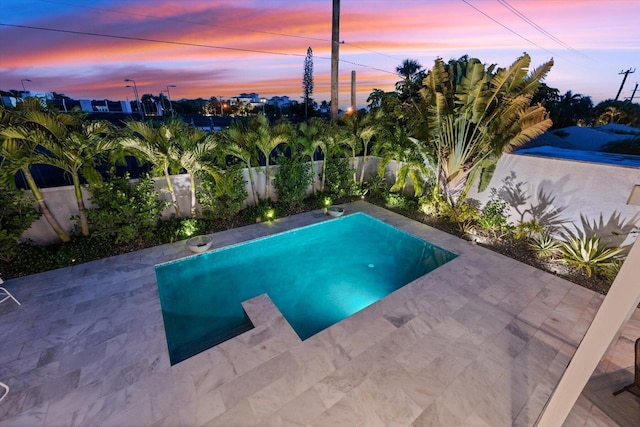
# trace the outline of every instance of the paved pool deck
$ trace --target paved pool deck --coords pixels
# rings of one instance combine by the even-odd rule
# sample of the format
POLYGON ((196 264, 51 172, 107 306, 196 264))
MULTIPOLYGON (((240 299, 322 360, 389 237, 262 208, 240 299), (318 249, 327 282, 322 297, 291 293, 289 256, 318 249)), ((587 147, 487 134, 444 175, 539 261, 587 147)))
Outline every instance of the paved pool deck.
MULTIPOLYGON (((265 294, 243 304, 256 328, 171 367, 169 360, 154 270, 156 264, 191 255, 181 241, 71 267, 6 281, 4 286, 22 302, 21 307, 8 300, 0 305, 0 380, 12 388, 0 406, 0 426, 488 426, 533 425, 603 300, 602 295, 366 202, 356 202, 345 206, 347 212, 362 211, 457 254, 457 258, 348 318, 302 342, 265 294)), ((640 336, 640 309, 635 314, 599 366, 567 419, 565 426, 613 426, 640 419, 640 398, 625 392, 612 401, 610 394, 633 380, 633 341, 640 336)), ((317 211, 214 234, 215 248, 330 219, 317 211)), ((258 265, 253 275, 265 273, 258 265)))

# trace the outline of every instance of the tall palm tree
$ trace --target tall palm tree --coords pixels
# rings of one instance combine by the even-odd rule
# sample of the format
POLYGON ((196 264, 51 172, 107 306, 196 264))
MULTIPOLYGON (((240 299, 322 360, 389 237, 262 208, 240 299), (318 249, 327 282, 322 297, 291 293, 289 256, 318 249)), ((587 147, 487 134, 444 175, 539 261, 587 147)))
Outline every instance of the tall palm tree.
POLYGON ((70 242, 70 236, 57 220, 49 208, 41 191, 31 173, 31 167, 36 164, 42 164, 47 160, 45 155, 39 148, 40 142, 44 141, 48 136, 46 131, 40 127, 26 121, 25 119, 31 112, 43 111, 43 107, 36 98, 25 98, 17 110, 9 112, 4 107, 0 107, 0 139, 2 143, 0 154, 3 158, 2 165, 0 169, 3 180, 8 184, 15 185, 14 177, 18 172, 22 172, 42 215, 62 242, 70 242))
POLYGON ((109 123, 104 121, 87 122, 83 116, 76 116, 65 114, 49 114, 42 112, 32 112, 27 119, 32 123, 46 129, 49 137, 44 139, 39 143, 47 151, 42 161, 46 164, 62 169, 71 176, 79 214, 82 235, 89 236, 89 228, 81 185, 81 177, 85 178, 89 184, 101 183, 102 177, 95 167, 98 159, 114 149, 116 144, 113 139, 107 137, 110 130, 109 123))
POLYGON ((248 170, 249 182, 253 200, 255 207, 259 203, 253 171, 253 166, 257 164, 257 149, 255 145, 255 140, 249 137, 249 130, 246 124, 236 120, 229 129, 223 134, 221 150, 225 154, 236 158, 243 162, 248 170))
POLYGON ((312 184, 313 194, 316 195, 316 186, 315 156, 316 152, 322 147, 326 147, 325 131, 326 129, 326 122, 319 118, 313 118, 307 122, 303 122, 299 124, 296 142, 302 149, 301 153, 303 158, 308 156, 311 164, 311 170, 313 179, 312 184))
POLYGON ((402 96, 410 98, 412 95, 413 78, 423 67, 416 59, 407 59, 403 60, 402 64, 396 67, 396 72, 404 79, 396 84, 396 90, 402 94, 402 96))
POLYGON ((270 158, 274 150, 281 144, 285 144, 290 140, 291 134, 291 128, 287 123, 281 122, 273 126, 271 126, 267 118, 263 115, 258 115, 249 123, 249 138, 253 140, 255 145, 259 151, 265 158, 265 199, 270 199, 270 158))
POLYGON ((174 209, 177 217, 181 217, 176 195, 171 179, 171 172, 178 172, 180 168, 177 160, 179 151, 177 139, 184 126, 184 122, 176 118, 172 118, 157 128, 154 124, 137 121, 126 121, 126 134, 118 140, 122 147, 133 155, 152 164, 155 172, 164 176, 174 209))
POLYGON ((336 126, 334 122, 325 122, 324 126, 324 130, 321 134, 318 146, 323 154, 322 173, 320 191, 324 193, 326 178, 326 167, 330 158, 340 151, 340 142, 343 138, 341 136, 342 129, 336 126))
POLYGON ((197 128, 187 126, 185 124, 177 139, 177 150, 173 152, 176 157, 174 160, 180 167, 186 171, 190 179, 190 212, 192 219, 197 217, 196 173, 203 171, 208 173, 215 177, 219 175, 219 171, 215 164, 213 159, 216 157, 218 144, 213 136, 197 128))
POLYGON ((552 59, 527 75, 531 59, 526 53, 507 68, 485 67, 478 59, 465 57, 447 64, 437 58, 433 68, 426 76, 421 94, 427 107, 420 110, 425 114, 423 119, 429 130, 429 142, 434 143, 438 165, 438 183, 443 196, 452 206, 466 198, 467 192, 481 173, 490 171, 502 154, 540 135, 552 125, 546 111, 541 105, 531 106, 531 100, 538 87, 540 80, 544 78, 553 64, 552 59))

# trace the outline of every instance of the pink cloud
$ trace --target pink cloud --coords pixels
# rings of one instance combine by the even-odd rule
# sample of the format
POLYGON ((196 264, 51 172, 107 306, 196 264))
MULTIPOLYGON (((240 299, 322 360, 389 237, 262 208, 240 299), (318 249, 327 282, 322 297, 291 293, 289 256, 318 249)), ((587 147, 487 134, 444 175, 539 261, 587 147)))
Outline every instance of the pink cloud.
MULTIPOLYGON (((313 47, 317 99, 328 94, 331 23, 331 6, 326 0, 301 2, 269 1, 218 2, 189 0, 182 2, 155 2, 151 8, 148 2, 115 2, 111 12, 79 7, 46 16, 32 15, 28 20, 16 21, 29 25, 210 46, 200 47, 1 27, 0 89, 12 89, 23 78, 30 78, 43 87, 67 87, 69 94, 95 92, 96 97, 127 97, 127 90, 121 86, 122 75, 160 87, 179 82, 183 96, 233 95, 243 91, 298 97, 301 91, 302 64, 308 45, 313 47), (211 46, 274 52, 284 55, 211 48, 211 46), (268 33, 287 34, 291 37, 268 33)), ((615 90, 602 85, 618 85, 616 74, 623 67, 640 67, 638 63, 628 63, 628 53, 612 56, 614 52, 629 52, 640 49, 636 18, 640 13, 640 4, 619 0, 606 2, 594 1, 545 0, 510 2, 524 14, 573 48, 588 51, 585 59, 540 33, 496 2, 471 1, 475 6, 541 47, 531 44, 496 24, 463 2, 439 1, 425 3, 406 0, 370 2, 343 2, 341 17, 341 55, 340 74, 347 87, 344 99, 348 99, 348 82, 351 69, 358 71, 358 97, 365 100, 371 87, 392 90, 397 77, 377 70, 393 71, 404 58, 412 57, 429 67, 435 57, 454 58, 467 53, 489 63, 509 64, 524 51, 532 53, 536 65, 555 55, 557 62, 549 77, 562 76, 561 83, 572 82, 579 86, 559 89, 589 94, 588 85, 608 93, 615 90)), ((11 16, 4 16, 1 21, 11 23, 11 16)))

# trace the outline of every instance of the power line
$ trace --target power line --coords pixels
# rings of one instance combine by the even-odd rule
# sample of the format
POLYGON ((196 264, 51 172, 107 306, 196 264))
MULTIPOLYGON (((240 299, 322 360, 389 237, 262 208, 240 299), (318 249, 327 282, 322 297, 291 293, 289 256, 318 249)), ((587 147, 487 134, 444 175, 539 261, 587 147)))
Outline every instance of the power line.
MULTIPOLYGON (((175 22, 208 27, 226 28, 240 31, 287 37, 319 41, 331 43, 331 40, 313 37, 288 34, 266 31, 247 29, 234 26, 217 24, 207 24, 200 22, 192 21, 181 19, 171 18, 175 22)), ((151 15, 115 10, 107 8, 102 8, 90 6, 72 4, 64 2, 49 0, 39 0, 42 2, 77 7, 115 14, 134 16, 157 20, 162 20, 162 18, 151 15)))
POLYGON ((287 53, 241 48, 235 48, 211 45, 183 42, 135 37, 131 36, 124 36, 81 31, 59 29, 33 26, 0 23, 0 26, 37 30, 49 31, 63 33, 101 37, 129 40, 177 45, 197 47, 216 49, 237 51, 268 54, 286 56, 299 56, 303 57, 306 55, 291 53, 287 53))
POLYGON ((396 57, 373 50, 360 46, 350 43, 345 41, 344 44, 347 45, 360 49, 374 53, 383 56, 396 60, 401 61, 401 59, 396 57))
MULTIPOLYGON (((238 31, 270 35, 309 40, 331 43, 331 40, 322 38, 296 35, 284 33, 250 29, 227 25, 215 24, 206 24, 201 22, 172 18, 172 21, 182 23, 207 27, 232 29, 238 31)), ((49 0, 39 0, 42 2, 76 7, 110 13, 117 14, 141 17, 156 20, 162 20, 163 18, 151 15, 129 12, 91 6, 71 4, 65 2, 49 0)), ((363 50, 383 56, 391 58, 395 60, 399 60, 398 58, 350 43, 344 41, 344 44, 363 50)))
MULTIPOLYGON (((0 23, 1 26, 34 30, 48 31, 62 33, 119 39, 175 45, 214 49, 255 53, 283 56, 306 57, 306 54, 289 53, 259 50, 255 49, 239 48, 201 44, 195 43, 183 42, 136 37, 80 31, 60 29, 32 26, 0 23)), ((354 65, 395 75, 396 73, 374 67, 369 66, 342 59, 340 61, 354 65)), ((331 60, 328 57, 316 56, 317 59, 331 60)))
POLYGON ((511 5, 505 0, 497 0, 499 3, 538 31, 562 46, 573 52, 586 58, 588 56, 570 46, 543 28, 530 19, 524 14, 511 5))
POLYGON ((460 0, 474 9, 481 14, 512 33, 531 44, 536 46, 541 49, 555 56, 558 56, 551 51, 526 38, 510 28, 506 26, 470 3, 466 0, 460 0))

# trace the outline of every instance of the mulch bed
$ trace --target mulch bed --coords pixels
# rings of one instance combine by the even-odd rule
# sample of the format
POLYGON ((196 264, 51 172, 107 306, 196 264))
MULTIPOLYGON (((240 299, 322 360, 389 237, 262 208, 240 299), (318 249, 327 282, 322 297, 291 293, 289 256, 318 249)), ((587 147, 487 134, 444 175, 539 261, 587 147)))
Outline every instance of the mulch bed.
MULTIPOLYGON (((528 250, 524 241, 509 238, 497 239, 479 230, 475 233, 483 238, 477 244, 509 257, 560 277, 601 294, 606 294, 611 285, 608 281, 598 277, 588 277, 583 271, 571 269, 559 263, 546 262, 537 258, 528 250)), ((370 202, 450 234, 470 241, 475 238, 462 232, 457 225, 438 217, 428 216, 420 212, 414 211, 410 212, 386 206, 383 201, 367 200, 370 202)), ((238 214, 231 218, 210 223, 206 233, 213 233, 255 223, 255 217, 249 217, 238 214)), ((158 239, 138 239, 126 244, 114 245, 106 256, 127 253, 166 242, 158 241, 158 239)), ((8 263, 0 262, 0 273, 6 279, 36 273, 30 269, 21 269, 18 262, 8 263)), ((314 209, 314 206, 300 206, 299 208, 289 211, 290 215, 314 209)), ((337 201, 345 204, 358 198, 346 198, 337 201)), ((59 268, 65 265, 53 265, 48 268, 59 268)), ((81 262, 90 261, 86 259, 81 262)))
MULTIPOLYGON (((527 247, 525 241, 521 240, 505 238, 495 238, 489 234, 478 229, 476 233, 482 237, 482 243, 474 242, 478 245, 557 276, 569 281, 604 295, 607 293, 611 285, 609 281, 600 277, 593 276, 589 277, 584 271, 573 269, 565 265, 558 262, 552 262, 541 260, 534 256, 527 247)), ((441 218, 428 216, 418 212, 408 215, 407 212, 387 207, 385 208, 393 211, 440 230, 466 240, 472 241, 472 237, 461 231, 456 225, 441 218)))

